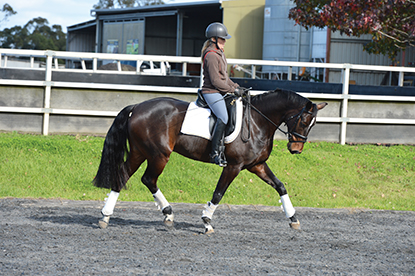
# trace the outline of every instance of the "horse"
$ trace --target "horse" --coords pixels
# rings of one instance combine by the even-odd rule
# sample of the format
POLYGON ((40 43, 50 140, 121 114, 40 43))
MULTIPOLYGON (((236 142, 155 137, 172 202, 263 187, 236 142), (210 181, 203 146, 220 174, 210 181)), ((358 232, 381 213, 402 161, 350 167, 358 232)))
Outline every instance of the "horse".
MULTIPOLYGON (((125 186, 130 177, 134 174, 143 162, 147 159, 147 168, 142 176, 141 181, 153 195, 155 202, 164 216, 164 224, 169 227, 174 227, 174 214, 171 206, 157 185, 157 180, 168 162, 170 156, 173 151, 185 157, 195 160, 210 163, 210 154, 211 142, 207 139, 181 133, 181 126, 188 108, 189 102, 167 97, 161 97, 148 100, 138 104, 127 106, 121 110, 114 120, 105 138, 100 164, 93 183, 96 187, 111 189, 102 211, 102 217, 99 221, 99 227, 106 228, 113 211, 120 192, 125 186)), ((229 186, 238 174, 245 169, 257 176, 276 190, 281 198, 282 206, 291 228, 300 230, 300 223, 295 215, 295 211, 284 185, 273 173, 266 162, 272 152, 274 134, 282 123, 286 123, 288 140, 287 147, 291 154, 301 154, 311 128, 315 125, 317 112, 326 106, 325 102, 316 104, 292 91, 277 89, 244 99, 244 108, 243 129, 234 141, 226 145, 225 154, 228 164, 223 169, 212 196, 202 213, 202 220, 205 227, 205 233, 209 234, 214 232, 211 222, 214 213, 229 186), (249 135, 241 135, 247 131, 249 135)))

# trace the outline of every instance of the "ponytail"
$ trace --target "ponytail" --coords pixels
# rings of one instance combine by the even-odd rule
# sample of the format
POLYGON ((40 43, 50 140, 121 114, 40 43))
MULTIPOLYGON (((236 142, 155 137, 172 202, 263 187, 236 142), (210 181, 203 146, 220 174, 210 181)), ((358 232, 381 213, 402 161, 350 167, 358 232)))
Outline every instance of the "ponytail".
POLYGON ((201 54, 201 58, 203 63, 203 54, 206 50, 213 42, 209 39, 205 41, 202 47, 201 54))

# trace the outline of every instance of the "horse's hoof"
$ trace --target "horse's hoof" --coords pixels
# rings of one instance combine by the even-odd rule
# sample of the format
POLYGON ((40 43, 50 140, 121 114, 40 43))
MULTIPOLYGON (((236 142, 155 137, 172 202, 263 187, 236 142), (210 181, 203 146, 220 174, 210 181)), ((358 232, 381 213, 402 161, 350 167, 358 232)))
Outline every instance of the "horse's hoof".
POLYGON ((111 217, 107 216, 103 216, 99 221, 98 224, 101 229, 106 229, 109 223, 109 218, 111 217))
POLYGON ((109 224, 103 221, 101 219, 98 224, 101 229, 106 229, 108 225, 109 224))
MULTIPOLYGON (((207 235, 212 234, 214 233, 214 229, 213 229, 212 225, 208 224, 205 224, 205 233, 203 234, 207 235)), ((209 220, 210 222, 210 219, 209 220)))
POLYGON ((101 229, 106 229, 108 225, 108 223, 102 220, 99 220, 98 224, 101 229))
POLYGON ((298 219, 297 220, 296 222, 290 222, 289 224, 291 228, 297 230, 301 230, 300 223, 298 219))
POLYGON ((214 229, 212 228, 208 229, 210 228, 206 228, 205 231, 204 235, 205 233, 205 235, 209 235, 214 233, 214 229))
POLYGON ((163 213, 169 208, 170 208, 170 212, 169 213, 165 213, 165 216, 163 221, 165 225, 165 226, 170 228, 174 226, 174 215, 171 209, 171 206, 169 206, 164 209, 163 208, 163 213))
POLYGON ((169 228, 173 228, 174 224, 174 221, 170 220, 165 218, 164 221, 165 226, 169 228))

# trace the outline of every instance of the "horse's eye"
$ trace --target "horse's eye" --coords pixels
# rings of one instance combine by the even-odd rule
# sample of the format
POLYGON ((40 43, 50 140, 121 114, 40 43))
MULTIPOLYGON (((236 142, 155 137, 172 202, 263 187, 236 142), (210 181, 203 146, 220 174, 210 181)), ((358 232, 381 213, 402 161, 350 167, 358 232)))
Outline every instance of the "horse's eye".
POLYGON ((299 123, 300 127, 307 127, 308 126, 307 121, 307 119, 303 117, 301 117, 300 124, 299 123))

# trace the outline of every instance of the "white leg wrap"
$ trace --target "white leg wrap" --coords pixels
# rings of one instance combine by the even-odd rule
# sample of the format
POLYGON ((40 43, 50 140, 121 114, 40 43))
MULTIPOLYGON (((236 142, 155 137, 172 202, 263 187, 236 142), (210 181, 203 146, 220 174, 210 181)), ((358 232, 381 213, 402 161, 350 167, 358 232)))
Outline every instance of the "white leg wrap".
POLYGON ((287 218, 288 218, 292 217, 295 213, 295 210, 288 195, 289 194, 284 194, 286 195, 281 196, 281 200, 284 212, 285 212, 287 218))
POLYGON ((170 205, 160 190, 159 190, 154 194, 153 195, 157 208, 162 210, 166 207, 170 205))
POLYGON ((206 217, 210 219, 212 219, 213 214, 215 211, 218 205, 214 205, 214 204, 210 202, 209 201, 205 207, 205 210, 203 210, 202 217, 206 217))
POLYGON ((106 202, 102 210, 102 214, 105 216, 111 216, 115 207, 119 194, 118 192, 112 191, 108 194, 108 199, 107 197, 106 202))

